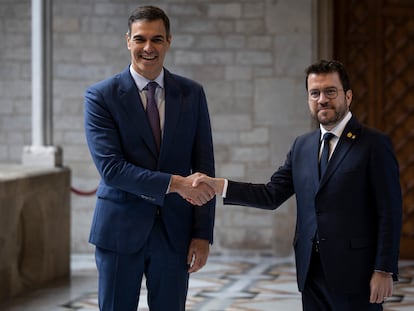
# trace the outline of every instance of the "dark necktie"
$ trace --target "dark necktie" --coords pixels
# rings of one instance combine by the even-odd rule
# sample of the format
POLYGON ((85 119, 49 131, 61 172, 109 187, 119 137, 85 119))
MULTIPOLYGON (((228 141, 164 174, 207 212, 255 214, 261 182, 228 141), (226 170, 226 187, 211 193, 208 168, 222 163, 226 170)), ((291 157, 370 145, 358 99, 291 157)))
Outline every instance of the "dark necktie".
POLYGON ((160 120, 159 113, 156 101, 155 100, 155 91, 158 85, 156 82, 152 81, 150 82, 149 82, 145 88, 148 90, 147 93, 147 103, 146 112, 153 134, 156 144, 158 152, 160 148, 161 137, 160 120))
POLYGON ((323 139, 323 148, 322 153, 320 159, 319 168, 320 166, 320 178, 322 177, 325 171, 329 160, 330 146, 330 141, 335 135, 332 133, 328 132, 324 134, 323 139))

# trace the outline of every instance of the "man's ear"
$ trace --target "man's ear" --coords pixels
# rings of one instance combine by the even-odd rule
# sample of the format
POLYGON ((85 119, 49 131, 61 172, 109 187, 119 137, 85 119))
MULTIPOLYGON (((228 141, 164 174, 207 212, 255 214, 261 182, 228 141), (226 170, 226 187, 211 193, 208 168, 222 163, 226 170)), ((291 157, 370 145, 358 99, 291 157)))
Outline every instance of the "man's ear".
POLYGON ((128 31, 125 35, 126 43, 127 41, 127 46, 128 50, 132 49, 130 47, 130 38, 129 33, 128 31))
POLYGON ((345 94, 348 107, 350 107, 352 101, 353 95, 352 90, 350 89, 346 91, 346 94, 345 94))

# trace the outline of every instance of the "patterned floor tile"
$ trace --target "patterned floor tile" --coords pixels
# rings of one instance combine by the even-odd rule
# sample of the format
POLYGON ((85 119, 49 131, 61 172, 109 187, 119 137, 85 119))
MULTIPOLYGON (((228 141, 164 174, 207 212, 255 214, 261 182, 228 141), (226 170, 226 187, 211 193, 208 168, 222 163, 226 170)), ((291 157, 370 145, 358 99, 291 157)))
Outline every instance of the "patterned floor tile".
MULTIPOLYGON (((297 289, 295 270, 292 258, 252 257, 254 258, 215 256, 211 256, 206 266, 199 272, 191 275, 186 310, 191 311, 268 311, 272 310, 295 311, 301 311, 301 297, 297 289)), ((96 273, 93 258, 89 257, 74 256, 72 262, 73 275, 71 280, 68 284, 42 290, 14 300, 6 306, 0 306, 1 311, 69 311, 73 310, 82 311, 98 311, 96 284, 96 273)), ((393 297, 390 297, 384 305, 384 311, 414 311, 414 261, 400 261, 400 282, 395 285, 393 297)), ((138 311, 147 311, 145 282, 143 284, 138 311)))

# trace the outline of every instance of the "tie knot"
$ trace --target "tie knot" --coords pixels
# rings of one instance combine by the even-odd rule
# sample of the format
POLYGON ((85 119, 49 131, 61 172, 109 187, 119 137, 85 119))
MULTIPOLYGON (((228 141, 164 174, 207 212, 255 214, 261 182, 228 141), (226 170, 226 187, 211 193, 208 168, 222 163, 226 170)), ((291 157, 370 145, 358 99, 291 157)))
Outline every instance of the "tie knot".
POLYGON ((156 89, 158 85, 158 83, 154 81, 152 81, 148 83, 145 88, 146 89, 151 93, 154 94, 156 89))
POLYGON ((334 134, 330 132, 326 132, 323 137, 324 142, 328 142, 335 136, 334 134))

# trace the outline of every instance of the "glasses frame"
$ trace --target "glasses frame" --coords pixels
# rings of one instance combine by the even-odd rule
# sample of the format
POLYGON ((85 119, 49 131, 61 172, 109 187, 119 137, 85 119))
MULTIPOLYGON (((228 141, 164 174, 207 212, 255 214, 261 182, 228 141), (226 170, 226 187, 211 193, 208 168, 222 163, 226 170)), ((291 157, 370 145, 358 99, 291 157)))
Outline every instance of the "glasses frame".
POLYGON ((322 92, 326 98, 331 99, 335 99, 338 97, 339 93, 337 92, 342 91, 343 91, 343 89, 339 89, 335 87, 328 87, 321 90, 319 89, 313 89, 308 92, 308 97, 313 100, 317 100, 321 97, 320 96, 322 92), (315 92, 317 92, 317 94, 311 94, 315 92))

